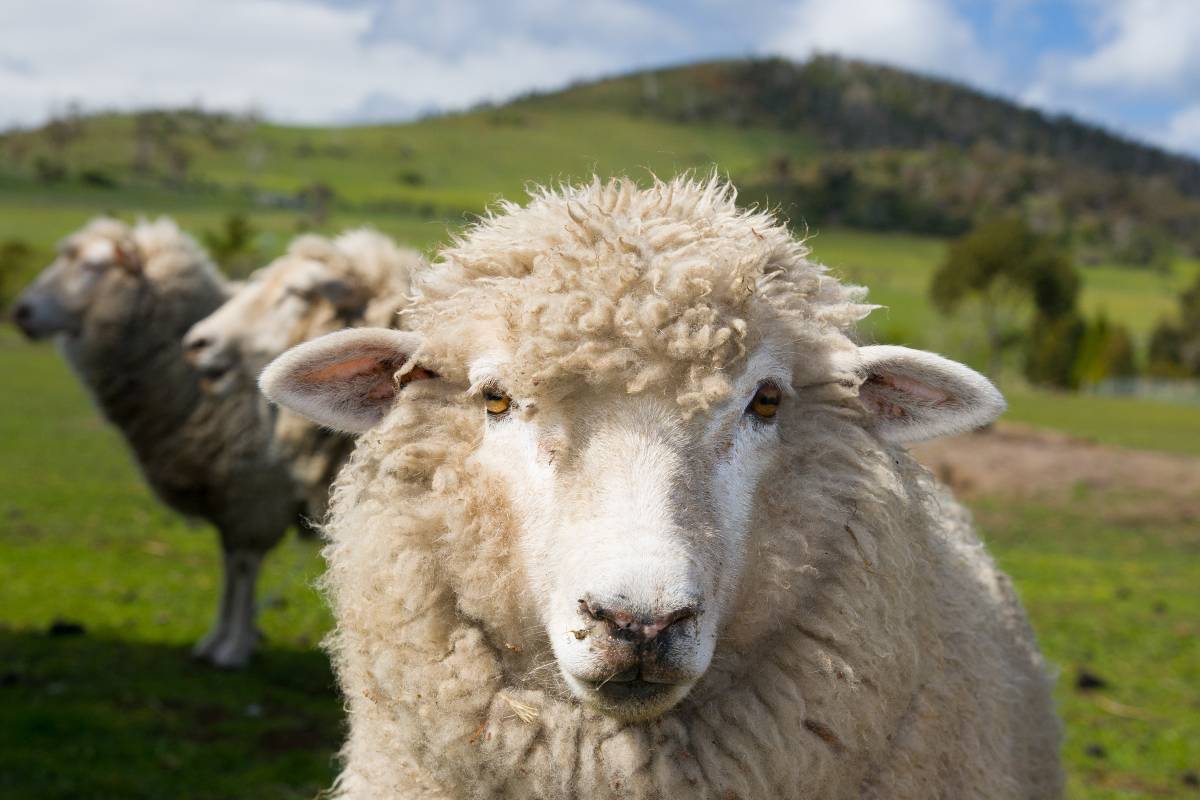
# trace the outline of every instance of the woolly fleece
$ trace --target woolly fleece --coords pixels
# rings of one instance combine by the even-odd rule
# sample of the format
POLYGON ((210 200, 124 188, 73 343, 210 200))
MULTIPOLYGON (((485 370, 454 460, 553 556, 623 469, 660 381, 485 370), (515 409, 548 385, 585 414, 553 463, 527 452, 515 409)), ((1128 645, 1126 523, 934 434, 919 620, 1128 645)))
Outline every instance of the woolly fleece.
POLYGON ((1059 731, 1043 661, 1017 598, 972 531, 969 517, 902 448, 882 441, 856 394, 866 374, 850 336, 867 311, 862 290, 841 285, 768 213, 738 209, 730 185, 682 178, 641 189, 626 179, 539 192, 525 208, 506 203, 445 250, 439 263, 422 276, 406 326, 426 337, 415 362, 445 378, 407 384, 388 417, 365 434, 336 483, 327 533, 325 588, 338 624, 328 642, 349 709, 350 731, 336 792, 340 797, 603 798, 1049 798, 1060 796, 1059 731), (484 424, 477 398, 467 392, 467 364, 496 347, 512 355, 512 395, 565 401, 591 384, 666 395, 691 415, 724 398, 747 353, 767 336, 791 341, 795 395, 779 411, 780 436, 791 445, 756 498, 742 587, 725 621, 710 669, 682 702, 656 721, 626 725, 581 706, 561 683, 524 574, 517 525, 502 479, 474 468, 471 456, 484 424))
MULTIPOLYGON (((415 250, 397 246, 391 239, 371 229, 355 229, 331 239, 311 234, 295 238, 285 254, 263 269, 256 277, 266 287, 287 285, 289 272, 305 271, 316 261, 322 281, 338 286, 336 302, 326 292, 307 292, 303 309, 287 328, 289 347, 339 329, 366 325, 392 327, 399 323, 398 311, 408 302, 412 275, 426 266, 426 259, 415 250)), ((330 485, 353 449, 354 438, 321 428, 287 409, 281 409, 275 419, 273 447, 287 464, 311 520, 323 521, 327 511, 330 485)), ((250 391, 257 376, 249 375, 246 382, 250 391)), ((271 292, 253 283, 248 290, 271 292)))

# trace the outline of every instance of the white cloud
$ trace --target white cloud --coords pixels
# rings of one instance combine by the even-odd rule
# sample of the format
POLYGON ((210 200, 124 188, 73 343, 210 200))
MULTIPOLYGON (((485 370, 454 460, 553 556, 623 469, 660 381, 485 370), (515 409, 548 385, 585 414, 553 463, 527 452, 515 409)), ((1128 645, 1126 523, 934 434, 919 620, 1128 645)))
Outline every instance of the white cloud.
POLYGON ((281 0, 172 0, 153 4, 133 0, 45 0, 8 7, 0 34, 0 65, 28 65, 23 69, 0 68, 0 126, 39 121, 54 109, 79 100, 88 109, 200 104, 207 107, 233 109, 258 108, 271 118, 287 122, 316 123, 347 120, 364 109, 377 118, 381 109, 455 108, 535 89, 550 89, 580 77, 594 77, 626 67, 631 55, 605 43, 633 27, 640 35, 621 39, 644 43, 664 24, 655 13, 623 0, 609 4, 585 2, 577 10, 565 0, 516 0, 500 9, 495 25, 480 21, 484 17, 452 4, 327 4, 281 0), (531 30, 535 18, 546 28, 551 24, 598 34, 593 41, 531 30), (424 20, 403 37, 380 25, 381 14, 401 14, 395 22, 424 20), (454 34, 456 22, 463 22, 462 34, 454 34))
POLYGON ((836 53, 894 65, 929 73, 988 82, 996 76, 995 66, 984 53, 970 24, 945 0, 863 0, 852 4, 839 0, 799 0, 784 17, 779 30, 765 41, 767 50, 795 58, 806 58, 814 53, 836 53))
POLYGON ((1099 7, 1099 27, 1102 43, 1096 50, 1068 64, 1065 76, 1070 83, 1087 88, 1111 88, 1135 91, 1171 91, 1196 87, 1200 80, 1200 6, 1193 0, 1115 0, 1099 7))
POLYGON ((1184 109, 1176 114, 1170 119, 1166 130, 1161 136, 1157 137, 1164 146, 1179 151, 1200 154, 1200 103, 1184 109))

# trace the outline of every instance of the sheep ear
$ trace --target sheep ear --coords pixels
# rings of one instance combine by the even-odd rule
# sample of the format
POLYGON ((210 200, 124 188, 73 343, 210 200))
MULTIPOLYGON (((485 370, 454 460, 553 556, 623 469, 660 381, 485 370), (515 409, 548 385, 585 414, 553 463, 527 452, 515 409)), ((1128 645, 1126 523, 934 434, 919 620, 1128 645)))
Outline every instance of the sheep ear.
POLYGON ((421 343, 421 337, 412 333, 379 328, 358 328, 331 333, 294 347, 275 359, 263 372, 258 385, 268 399, 331 429, 353 433, 363 432, 377 424, 389 411, 399 390, 408 382, 436 377, 432 372, 415 366, 400 377, 396 374, 410 359, 421 343))
POLYGON ((1006 408, 1004 398, 988 379, 966 366, 934 354, 897 346, 868 346, 858 348, 864 378, 859 390, 860 401, 875 420, 875 430, 884 440, 894 443, 910 443, 970 431, 994 421, 1006 408))

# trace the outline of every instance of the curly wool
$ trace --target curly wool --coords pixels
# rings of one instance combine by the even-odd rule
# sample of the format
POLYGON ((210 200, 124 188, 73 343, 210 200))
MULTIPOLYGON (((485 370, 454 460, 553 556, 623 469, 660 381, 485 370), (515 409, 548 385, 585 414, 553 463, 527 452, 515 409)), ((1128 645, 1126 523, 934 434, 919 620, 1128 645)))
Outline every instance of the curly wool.
POLYGON ((904 451, 883 444, 864 427, 849 332, 866 310, 860 290, 838 285, 770 215, 739 210, 727 184, 679 179, 643 190, 626 181, 540 192, 526 209, 507 204, 443 252, 443 261, 421 277, 409 325, 427 338, 417 360, 452 380, 410 382, 385 421, 365 435, 334 487, 324 585, 338 624, 328 643, 349 708, 351 730, 336 791, 341 797, 604 798, 1047 798, 1059 795, 1058 732, 1042 661, 1014 593, 971 531, 969 518, 904 451), (513 352, 513 393, 564 397, 579 383, 615 384, 633 392, 670 390, 682 409, 695 414, 728 392, 727 375, 764 336, 784 334, 794 345, 795 398, 778 413, 781 439, 794 442, 756 498, 742 589, 729 612, 711 666, 683 702, 655 722, 622 723, 581 706, 561 682, 524 573, 517 518, 498 479, 475 469, 471 456, 481 434, 478 408, 461 390, 468 362, 501 341, 513 352))
POLYGON ((643 191, 630 181, 596 181, 584 189, 539 190, 525 209, 507 202, 444 250, 441 265, 416 277, 419 302, 412 305, 410 326, 418 329, 463 327, 494 331, 513 351, 515 365, 532 365, 511 378, 515 387, 530 387, 574 377, 597 383, 624 384, 631 393, 668 381, 678 385, 677 401, 693 413, 725 397, 729 389, 724 370, 743 356, 757 335, 747 324, 763 305, 800 327, 847 329, 873 308, 860 302, 866 290, 841 285, 821 266, 806 260, 807 248, 766 213, 738 210, 733 187, 714 178, 703 183, 678 180, 643 191))

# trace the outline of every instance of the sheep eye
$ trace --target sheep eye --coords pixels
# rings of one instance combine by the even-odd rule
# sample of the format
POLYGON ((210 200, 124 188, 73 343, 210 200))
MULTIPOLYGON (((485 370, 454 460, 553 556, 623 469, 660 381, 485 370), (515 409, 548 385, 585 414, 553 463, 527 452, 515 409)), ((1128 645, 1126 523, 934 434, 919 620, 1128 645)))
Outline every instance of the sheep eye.
POLYGON ((483 393, 485 408, 489 416, 499 416, 505 414, 512 407, 512 401, 510 397, 496 390, 490 389, 483 393))
POLYGON ((767 420, 772 419, 777 413, 782 397, 782 391, 772 383, 765 383, 759 386, 754 396, 746 409, 746 413, 751 414, 760 419, 767 420))

